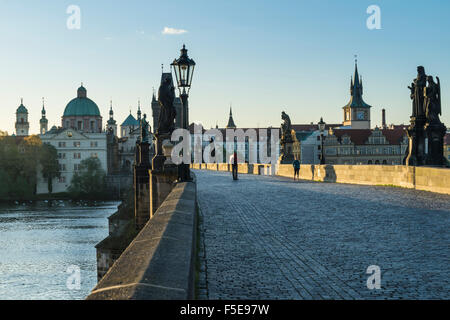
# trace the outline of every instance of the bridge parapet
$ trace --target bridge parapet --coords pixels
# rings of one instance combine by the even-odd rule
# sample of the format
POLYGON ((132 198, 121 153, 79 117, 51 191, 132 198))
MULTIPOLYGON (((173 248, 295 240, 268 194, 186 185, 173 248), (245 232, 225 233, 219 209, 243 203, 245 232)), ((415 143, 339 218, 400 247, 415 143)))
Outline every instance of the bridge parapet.
POLYGON ((196 197, 196 181, 177 184, 156 212, 153 217, 145 226, 90 294, 87 300, 135 300, 194 299, 194 292, 196 233, 197 201, 196 197))
MULTIPOLYGON (((427 167, 376 165, 301 165, 300 174, 300 178, 304 180, 316 181, 368 185, 387 185, 414 189, 446 194, 450 194, 450 169, 444 168, 427 167)), ((292 165, 284 164, 274 165, 250 164, 238 164, 239 173, 245 173, 264 175, 277 175, 292 178, 294 175, 294 170, 292 165)), ((209 169, 213 167, 212 165, 196 164, 191 166, 194 169, 209 169)), ((224 164, 218 164, 218 171, 231 171, 231 166, 224 164)))

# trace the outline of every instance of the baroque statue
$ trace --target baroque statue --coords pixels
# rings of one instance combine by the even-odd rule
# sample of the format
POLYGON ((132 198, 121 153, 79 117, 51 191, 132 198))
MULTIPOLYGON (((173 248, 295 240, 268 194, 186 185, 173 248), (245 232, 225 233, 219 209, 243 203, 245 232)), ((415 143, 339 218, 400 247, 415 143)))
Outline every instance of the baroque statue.
POLYGON ((167 77, 161 85, 159 89, 158 96, 158 101, 160 105, 161 109, 160 115, 159 117, 158 134, 170 134, 174 131, 175 127, 174 121, 176 117, 176 110, 174 106, 175 93, 175 89, 172 83, 171 78, 167 77))
POLYGON ((444 165, 446 161, 443 155, 443 142, 446 131, 445 125, 441 122, 439 117, 442 113, 441 96, 440 82, 439 77, 436 77, 438 83, 434 82, 433 77, 425 74, 425 70, 422 65, 417 68, 418 75, 409 88, 413 106, 411 120, 411 124, 406 131, 409 139, 409 145, 407 151, 407 155, 404 161, 406 165, 420 166, 424 165, 439 166, 444 165))
POLYGON ((442 114, 441 109, 441 98, 440 81, 439 77, 436 77, 438 83, 435 83, 432 76, 427 77, 428 86, 424 90, 425 103, 424 101, 425 108, 427 121, 430 124, 440 124, 441 122, 438 116, 442 114))
POLYGON ((281 152, 279 162, 283 164, 291 163, 295 160, 292 152, 293 150, 293 144, 292 127, 290 117, 283 111, 281 117, 283 121, 281 125, 281 133, 282 135, 280 143, 281 145, 281 152))
POLYGON ((281 117, 283 121, 282 126, 282 140, 289 140, 289 138, 291 138, 292 131, 292 127, 290 118, 283 110, 282 115, 282 117, 281 117))
POLYGON ((146 115, 145 113, 143 117, 141 120, 140 126, 141 128, 140 141, 143 143, 149 143, 149 124, 147 120, 146 122, 146 115))
POLYGON ((417 69, 418 74, 416 80, 415 78, 413 82, 409 88, 411 92, 410 96, 413 102, 412 117, 420 117, 425 115, 424 104, 424 89, 426 86, 427 77, 425 73, 425 70, 423 66, 418 66, 417 69))

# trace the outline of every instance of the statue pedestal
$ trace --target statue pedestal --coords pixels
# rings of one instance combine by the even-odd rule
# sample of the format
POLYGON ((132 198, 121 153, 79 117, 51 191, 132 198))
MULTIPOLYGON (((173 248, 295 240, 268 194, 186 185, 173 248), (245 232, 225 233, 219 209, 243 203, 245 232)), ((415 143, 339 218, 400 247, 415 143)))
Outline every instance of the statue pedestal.
POLYGON ((149 189, 150 197, 150 218, 152 218, 154 214, 172 190, 174 185, 178 178, 178 167, 171 161, 171 152, 173 148, 173 145, 170 140, 171 136, 170 134, 158 134, 156 141, 156 156, 152 159, 153 168, 150 173, 150 191, 149 189))
POLYGON ((425 164, 425 135, 424 126, 427 120, 423 117, 412 117, 410 126, 407 130, 407 135, 409 139, 409 153, 406 159, 406 165, 413 166, 421 166, 425 164))
POLYGON ((443 144, 444 142, 444 137, 446 133, 446 126, 441 123, 432 123, 425 126, 425 132, 428 139, 428 152, 426 156, 426 164, 432 166, 443 166, 447 163, 444 157, 444 148, 443 144))
POLYGON ((278 163, 279 164, 292 164, 295 159, 293 153, 292 154, 293 146, 293 142, 289 141, 285 142, 283 141, 281 142, 283 147, 282 149, 282 153, 279 158, 278 163))
POLYGON ((134 167, 134 184, 135 206, 135 219, 136 229, 140 230, 143 228, 150 218, 150 207, 149 178, 149 170, 151 170, 151 167, 149 159, 149 143, 139 143, 137 145, 138 151, 136 155, 136 163, 134 167))
POLYGON ((178 178, 178 167, 174 164, 165 164, 161 170, 152 170, 150 173, 150 218, 152 218, 155 213, 173 189, 174 185, 178 178))
POLYGON ((165 144, 165 141, 169 140, 170 143, 171 134, 157 134, 155 149, 155 156, 152 160, 152 165, 153 171, 162 171, 164 166, 164 164, 167 158, 164 153, 163 144, 165 144))

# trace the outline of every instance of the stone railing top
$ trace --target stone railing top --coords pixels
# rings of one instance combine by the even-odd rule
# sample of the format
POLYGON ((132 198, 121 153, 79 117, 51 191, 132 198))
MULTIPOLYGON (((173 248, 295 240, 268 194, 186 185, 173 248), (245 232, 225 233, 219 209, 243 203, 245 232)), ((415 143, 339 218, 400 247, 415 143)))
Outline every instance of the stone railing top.
POLYGON ((87 300, 148 300, 181 299, 192 299, 194 292, 194 277, 196 222, 196 182, 178 183, 152 218, 128 247, 90 294, 87 300))

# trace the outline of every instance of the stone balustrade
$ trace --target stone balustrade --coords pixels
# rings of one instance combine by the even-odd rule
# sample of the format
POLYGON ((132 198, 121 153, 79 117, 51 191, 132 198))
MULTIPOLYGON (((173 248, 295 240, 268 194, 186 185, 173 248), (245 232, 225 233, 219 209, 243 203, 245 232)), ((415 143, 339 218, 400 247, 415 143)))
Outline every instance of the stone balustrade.
MULTIPOLYGON (((301 165, 300 174, 300 178, 304 180, 369 185, 381 185, 402 187, 445 194, 450 194, 450 169, 446 168, 402 166, 376 165, 301 165)), ((276 165, 250 164, 238 164, 238 172, 243 174, 274 175, 282 176, 292 178, 294 175, 294 170, 292 165, 284 164, 276 165)), ((231 165, 225 164, 192 164, 190 168, 197 169, 204 169, 222 171, 231 171, 231 165)))
POLYGON ((87 299, 92 300, 181 300, 194 298, 195 280, 196 223, 197 213, 196 186, 195 182, 178 183, 173 189, 152 217, 137 236, 121 255, 94 289, 87 299))

